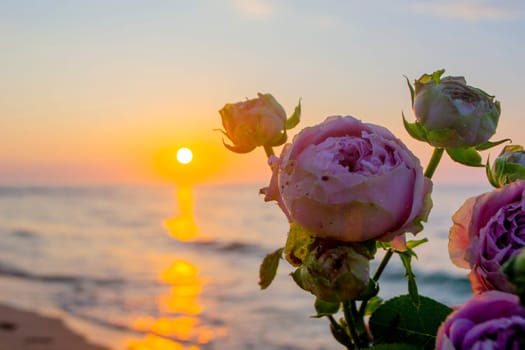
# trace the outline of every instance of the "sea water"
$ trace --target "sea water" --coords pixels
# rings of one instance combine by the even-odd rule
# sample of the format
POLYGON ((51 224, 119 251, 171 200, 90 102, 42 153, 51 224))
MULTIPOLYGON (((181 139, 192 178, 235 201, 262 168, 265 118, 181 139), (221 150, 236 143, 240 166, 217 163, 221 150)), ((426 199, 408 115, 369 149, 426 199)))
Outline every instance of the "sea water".
MULTIPOLYGON (((225 186, 166 187, 0 187, 0 302, 60 317, 78 331, 92 340, 116 350, 170 349, 340 349, 330 335, 327 319, 314 319, 313 296, 297 287, 288 274, 294 269, 282 260, 276 279, 266 291, 258 288, 258 267, 264 256, 283 246, 288 228, 285 217, 274 203, 264 203, 257 186, 229 185, 225 186)), ((429 242, 415 249, 419 257, 413 264, 421 294, 450 305, 459 305, 472 295, 466 272, 449 262, 447 247, 451 216, 467 198, 490 190, 488 186, 436 185, 433 194, 434 207, 425 229, 417 238, 427 237, 429 242)), ((408 292, 401 261, 395 256, 380 279, 380 296, 386 299, 408 292)))

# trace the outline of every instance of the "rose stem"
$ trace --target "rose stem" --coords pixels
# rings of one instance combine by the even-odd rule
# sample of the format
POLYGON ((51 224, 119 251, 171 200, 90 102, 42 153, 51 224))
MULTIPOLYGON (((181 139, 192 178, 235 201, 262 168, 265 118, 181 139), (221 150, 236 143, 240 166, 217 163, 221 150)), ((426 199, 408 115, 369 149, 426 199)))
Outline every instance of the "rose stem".
POLYGON ((357 348, 361 347, 359 336, 357 332, 355 321, 351 311, 350 302, 348 301, 344 301, 343 304, 343 313, 352 337, 357 348))
POLYGON ((431 158, 427 166, 424 176, 430 179, 433 175, 442 157, 444 150, 444 148, 434 148, 431 158))
POLYGON ((342 344, 349 350, 354 349, 353 343, 345 329, 336 321, 332 315, 327 316, 332 326, 337 332, 341 332, 341 333, 344 338, 344 339, 335 339, 337 340, 342 344))
POLYGON ((264 149, 266 154, 268 158, 271 156, 275 155, 275 154, 272 147, 270 146, 264 145, 264 149))
MULTIPOLYGON (((380 264, 377 268, 372 278, 376 282, 378 281, 382 273, 386 267, 391 257, 393 256, 394 250, 390 248, 387 251, 380 264)), ((368 300, 364 300, 361 304, 359 310, 359 314, 362 318, 363 317, 365 313, 368 300)))
POLYGON ((357 306, 355 300, 351 300, 351 307, 352 315, 356 318, 354 319, 358 322, 357 327, 358 334, 359 338, 359 342, 362 347, 363 343, 367 348, 370 343, 370 340, 367 332, 365 326, 363 318, 359 313, 357 309, 357 306))

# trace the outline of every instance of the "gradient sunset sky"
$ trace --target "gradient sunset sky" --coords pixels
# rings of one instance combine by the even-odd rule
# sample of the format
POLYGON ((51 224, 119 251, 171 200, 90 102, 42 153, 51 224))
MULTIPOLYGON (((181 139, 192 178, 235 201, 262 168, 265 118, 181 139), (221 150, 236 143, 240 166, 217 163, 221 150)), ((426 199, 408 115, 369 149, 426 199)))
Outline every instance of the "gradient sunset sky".
MULTIPOLYGON (((464 75, 468 83, 496 96, 503 106, 498 132, 493 139, 510 138, 517 144, 524 144, 523 124, 525 60, 525 3, 521 1, 486 1, 482 0, 428 1, 190 0, 141 1, 129 0, 42 0, 36 1, 0 0, 0 185, 55 185, 171 182, 177 179, 179 171, 188 171, 195 180, 214 183, 245 181, 265 182, 269 174, 262 149, 247 155, 230 154, 222 145, 222 134, 213 130, 222 127, 218 110, 226 103, 255 97, 257 92, 272 93, 290 114, 301 97, 303 108, 302 127, 319 123, 328 115, 352 115, 368 122, 384 125, 405 142, 426 163, 431 150, 427 145, 410 139, 402 127, 401 110, 412 121, 409 93, 403 75, 413 80, 424 74, 444 67, 447 75, 464 75), (184 145, 195 150, 193 168, 182 169, 175 164, 175 151, 184 145)), ((467 170, 446 160, 436 177, 450 181, 483 181, 483 170, 467 170)), ((489 153, 495 158, 500 148, 489 153)))

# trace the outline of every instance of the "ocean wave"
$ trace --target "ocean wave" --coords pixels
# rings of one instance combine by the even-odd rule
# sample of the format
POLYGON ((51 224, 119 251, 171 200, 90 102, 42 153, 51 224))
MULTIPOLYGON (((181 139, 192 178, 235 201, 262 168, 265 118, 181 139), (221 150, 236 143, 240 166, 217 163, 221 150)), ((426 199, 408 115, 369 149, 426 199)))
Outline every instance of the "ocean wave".
POLYGON ((99 286, 116 286, 125 284, 126 280, 115 278, 103 278, 84 276, 79 276, 63 274, 38 274, 0 262, 0 276, 15 278, 39 282, 52 283, 72 284, 76 285, 81 284, 91 284, 99 286))

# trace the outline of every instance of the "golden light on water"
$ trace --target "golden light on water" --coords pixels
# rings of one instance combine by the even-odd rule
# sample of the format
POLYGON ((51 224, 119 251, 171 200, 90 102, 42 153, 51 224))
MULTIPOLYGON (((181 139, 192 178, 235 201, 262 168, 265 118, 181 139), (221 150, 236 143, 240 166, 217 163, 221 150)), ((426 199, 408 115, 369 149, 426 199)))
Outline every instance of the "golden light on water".
POLYGON ((181 147, 183 148, 178 149, 176 156, 178 162, 182 164, 188 164, 192 161, 193 157, 193 153, 192 152, 189 148, 185 147, 181 147))
POLYGON ((187 186, 180 186, 176 192, 176 203, 178 207, 179 215, 169 218, 164 221, 164 225, 167 229, 171 236, 181 241, 189 241, 196 238, 198 234, 198 228, 193 215, 193 197, 191 187, 187 186))

